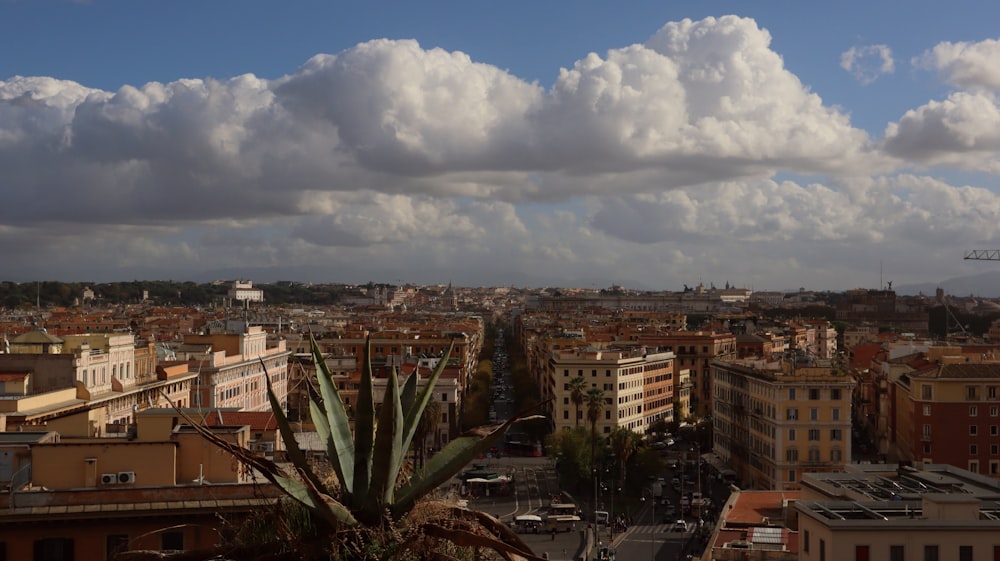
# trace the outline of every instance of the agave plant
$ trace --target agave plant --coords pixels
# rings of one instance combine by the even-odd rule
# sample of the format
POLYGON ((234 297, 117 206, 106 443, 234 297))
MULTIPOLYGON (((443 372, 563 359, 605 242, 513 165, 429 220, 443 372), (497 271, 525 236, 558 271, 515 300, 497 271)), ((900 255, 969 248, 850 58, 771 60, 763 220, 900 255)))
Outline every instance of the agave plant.
MULTIPOLYGON (((267 378, 268 397, 295 476, 287 473, 278 465, 218 438, 208 430, 202 432, 209 440, 227 449, 278 487, 289 497, 299 502, 332 531, 349 531, 355 529, 389 528, 405 518, 419 501, 456 475, 461 469, 500 439, 513 423, 535 417, 516 416, 504 423, 472 430, 452 440, 419 470, 405 470, 405 455, 417 431, 421 415, 431 398, 435 384, 446 367, 454 345, 450 346, 422 389, 418 387, 418 375, 415 371, 400 388, 396 368, 390 371, 382 404, 377 414, 373 394, 373 377, 370 359, 370 340, 366 340, 358 398, 353 412, 354 428, 315 337, 310 336, 321 401, 310 399, 310 412, 320 438, 325 444, 336 482, 328 485, 314 469, 296 442, 292 428, 267 378)), ((444 519, 423 519, 416 535, 436 540, 443 539, 463 547, 490 548, 506 559, 538 559, 515 534, 487 514, 446 507, 444 519)))

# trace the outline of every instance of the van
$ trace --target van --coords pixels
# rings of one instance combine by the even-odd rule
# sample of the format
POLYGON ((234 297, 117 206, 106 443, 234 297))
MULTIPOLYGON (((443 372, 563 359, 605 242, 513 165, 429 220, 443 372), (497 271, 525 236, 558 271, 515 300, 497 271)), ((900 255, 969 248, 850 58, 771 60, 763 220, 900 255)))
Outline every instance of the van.
POLYGON ((603 524, 606 525, 609 523, 609 513, 606 511, 595 511, 595 523, 599 525, 603 524))
POLYGON ((556 532, 568 532, 576 529, 576 523, 580 521, 580 517, 573 515, 551 515, 546 518, 546 533, 555 531, 556 532))

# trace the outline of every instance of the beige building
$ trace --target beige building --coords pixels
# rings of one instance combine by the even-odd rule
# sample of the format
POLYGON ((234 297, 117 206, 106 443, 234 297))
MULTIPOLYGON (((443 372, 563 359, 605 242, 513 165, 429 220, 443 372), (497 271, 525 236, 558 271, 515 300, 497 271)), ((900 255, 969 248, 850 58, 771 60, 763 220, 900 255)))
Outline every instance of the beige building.
POLYGON ((570 429, 578 424, 587 427, 586 403, 580 406, 580 420, 574 419, 576 407, 571 398, 570 381, 578 376, 584 378, 587 388, 598 388, 604 392, 605 404, 596 428, 598 433, 607 434, 619 426, 642 434, 651 423, 660 419, 673 420, 673 353, 646 353, 643 348, 627 350, 556 350, 550 355, 547 371, 554 393, 552 416, 556 430, 570 429))
POLYGON ((192 393, 191 406, 209 408, 235 408, 253 411, 271 410, 266 391, 268 377, 282 407, 287 405, 289 358, 290 354, 283 339, 269 342, 266 332, 259 326, 250 326, 239 332, 226 331, 184 336, 184 342, 176 351, 177 358, 186 361, 189 369, 197 374, 197 383, 192 393))
POLYGON ((800 477, 806 472, 841 471, 851 460, 851 399, 854 381, 846 372, 830 364, 822 365, 816 361, 797 363, 790 360, 713 362, 713 402, 714 452, 737 472, 741 486, 757 489, 798 490, 800 477))
POLYGON ((899 561, 918 560, 991 561, 1000 557, 1000 487, 994 481, 951 466, 938 465, 907 467, 884 465, 853 466, 848 474, 808 474, 802 481, 802 497, 795 505, 798 512, 799 561, 899 561))

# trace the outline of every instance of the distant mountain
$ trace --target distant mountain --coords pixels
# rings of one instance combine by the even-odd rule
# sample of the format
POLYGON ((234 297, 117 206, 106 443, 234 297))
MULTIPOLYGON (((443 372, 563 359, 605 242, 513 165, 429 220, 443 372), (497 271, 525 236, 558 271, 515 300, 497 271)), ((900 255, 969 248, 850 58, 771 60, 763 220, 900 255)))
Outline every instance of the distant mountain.
POLYGON ((958 277, 951 278, 937 283, 930 283, 903 285, 893 287, 897 294, 904 295, 916 295, 920 293, 933 296, 938 288, 942 288, 946 294, 954 296, 967 296, 971 295, 988 298, 1000 298, 1000 271, 993 271, 970 276, 958 277))

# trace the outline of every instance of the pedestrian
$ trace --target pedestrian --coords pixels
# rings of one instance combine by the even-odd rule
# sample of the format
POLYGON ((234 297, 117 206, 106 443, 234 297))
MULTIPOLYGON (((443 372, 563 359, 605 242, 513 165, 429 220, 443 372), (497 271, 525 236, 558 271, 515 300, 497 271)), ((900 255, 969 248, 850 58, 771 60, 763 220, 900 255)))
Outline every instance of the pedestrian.
POLYGON ((554 528, 552 528, 551 533, 552 537, 552 541, 555 541, 556 537, 556 529, 554 528))

